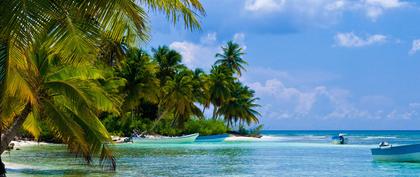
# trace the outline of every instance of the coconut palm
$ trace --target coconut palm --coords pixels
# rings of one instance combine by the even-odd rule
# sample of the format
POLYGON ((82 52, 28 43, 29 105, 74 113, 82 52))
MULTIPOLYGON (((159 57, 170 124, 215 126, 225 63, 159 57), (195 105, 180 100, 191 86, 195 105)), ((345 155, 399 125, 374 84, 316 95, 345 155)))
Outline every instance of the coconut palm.
POLYGON ((194 85, 193 74, 190 70, 183 70, 175 75, 173 79, 167 81, 166 85, 163 88, 164 95, 161 103, 161 107, 174 115, 174 121, 173 123, 182 128, 187 120, 193 116, 202 117, 203 115, 201 111, 195 104, 194 90, 193 85, 194 85))
POLYGON ((243 123, 247 123, 249 125, 252 123, 259 123, 257 116, 261 115, 254 109, 260 106, 254 102, 256 102, 259 99, 254 97, 254 91, 245 86, 238 82, 236 82, 233 87, 231 96, 228 100, 223 103, 217 111, 217 114, 222 115, 226 123, 227 123, 228 127, 239 122, 240 125, 243 125, 243 123))
POLYGON ((97 114, 104 111, 118 113, 120 104, 119 99, 110 95, 105 91, 97 80, 102 78, 101 71, 96 69, 90 65, 81 65, 75 66, 67 65, 63 65, 62 60, 49 52, 50 47, 38 44, 29 50, 26 56, 28 62, 20 67, 13 67, 17 75, 6 75, 7 87, 3 90, 2 105, 2 121, 4 126, 8 128, 2 135, 2 139, 1 154, 22 126, 37 138, 42 130, 39 126, 41 122, 46 123, 50 129, 59 138, 68 145, 70 151, 82 155, 89 164, 92 160, 92 155, 102 150, 101 159, 106 158, 110 160, 113 168, 115 168, 115 163, 111 153, 105 145, 112 141, 107 131, 98 118, 97 114))
POLYGON ((184 20, 185 27, 191 29, 200 28, 197 17, 204 15, 204 10, 201 4, 198 0, 141 0, 137 1, 127 0, 114 1, 84 0, 67 1, 63 0, 54 1, 50 0, 30 0, 24 1, 18 0, 0 1, 0 39, 3 41, 12 41, 14 50, 28 48, 34 41, 34 37, 47 32, 53 37, 52 43, 54 43, 55 47, 54 51, 68 57, 83 56, 93 51, 85 47, 95 47, 99 42, 101 36, 105 36, 115 41, 122 41, 123 37, 130 36, 131 38, 129 43, 133 43, 137 39, 143 41, 148 40, 149 22, 146 11, 150 10, 162 12, 175 24, 180 19, 184 20), (60 51, 62 47, 68 49, 71 47, 73 50, 60 51), (84 45, 69 46, 69 44, 82 44, 84 45))
POLYGON ((161 82, 161 86, 165 85, 166 81, 172 79, 176 74, 177 70, 184 66, 181 63, 182 59, 182 55, 176 51, 171 49, 167 46, 159 46, 157 49, 155 48, 152 49, 153 55, 154 60, 158 63, 159 67, 159 71, 157 75, 161 82))
POLYGON ((223 103, 229 99, 231 92, 231 88, 234 81, 234 79, 229 69, 222 65, 220 66, 213 66, 211 70, 211 72, 209 76, 209 100, 212 104, 214 108, 213 109, 213 119, 217 119, 217 110, 223 103))
MULTIPOLYGON (((144 41, 148 39, 148 18, 145 10, 158 11, 162 12, 175 23, 183 19, 186 28, 192 29, 199 28, 197 17, 204 14, 204 9, 198 0, 140 0, 135 2, 131 0, 110 1, 84 0, 67 1, 63 0, 54 1, 50 0, 9 0, 0 2, 0 99, 5 105, 0 106, 1 123, 0 130, 2 132, 1 141, 2 150, 8 144, 16 129, 18 129, 26 118, 28 114, 36 110, 40 100, 32 93, 39 93, 31 89, 38 88, 39 80, 26 76, 38 76, 42 68, 35 68, 26 51, 39 52, 32 47, 43 35, 48 34, 46 43, 49 47, 48 53, 60 57, 61 63, 67 64, 76 62, 96 60, 102 39, 111 39, 117 43, 122 41, 123 37, 130 37, 129 43, 133 44, 137 41, 144 41), (3 115, 10 110, 4 109, 11 104, 3 101, 12 97, 25 106, 13 108, 10 121, 10 127, 4 127, 7 118, 3 115), (7 130, 3 133, 4 128, 13 128, 7 130)), ((0 175, 4 175, 4 166, 0 166, 0 175)), ((67 124, 70 130, 72 125, 67 124)), ((66 143, 75 143, 70 141, 66 143)))
POLYGON ((242 58, 245 53, 243 52, 243 48, 241 48, 239 44, 229 41, 226 46, 222 46, 223 53, 218 53, 214 56, 218 59, 215 64, 218 65, 222 65, 228 68, 234 73, 238 74, 238 76, 241 76, 242 72, 242 70, 245 70, 244 66, 248 63, 242 58))
POLYGON ((208 96, 209 91, 208 84, 208 76, 202 69, 198 68, 197 68, 193 70, 193 79, 194 97, 198 100, 196 101, 202 105, 203 105, 203 111, 201 112, 204 112, 204 109, 208 107, 210 104, 208 96))
POLYGON ((122 68, 118 72, 118 76, 123 78, 126 80, 126 84, 123 88, 123 93, 125 94, 124 105, 124 110, 132 110, 136 109, 139 105, 141 101, 146 101, 152 103, 157 103, 157 99, 159 92, 159 79, 157 79, 156 74, 158 70, 158 65, 152 62, 151 58, 144 50, 134 48, 129 50, 127 60, 122 64, 122 68))

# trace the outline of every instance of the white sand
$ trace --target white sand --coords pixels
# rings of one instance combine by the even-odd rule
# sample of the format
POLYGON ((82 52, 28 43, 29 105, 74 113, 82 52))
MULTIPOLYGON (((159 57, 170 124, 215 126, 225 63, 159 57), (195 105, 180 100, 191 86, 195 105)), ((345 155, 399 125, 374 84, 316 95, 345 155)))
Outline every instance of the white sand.
POLYGON ((4 163, 6 168, 9 169, 36 169, 36 167, 34 166, 22 164, 7 162, 2 162, 4 163))
POLYGON ((232 136, 225 138, 224 141, 228 142, 243 141, 262 141, 262 139, 260 138, 251 137, 239 136, 232 136))
POLYGON ((267 136, 265 135, 260 138, 253 137, 239 136, 232 136, 225 138, 224 142, 225 141, 227 142, 244 141, 282 141, 287 140, 286 138, 274 136, 267 136))
POLYGON ((43 142, 29 141, 25 141, 21 140, 19 141, 13 141, 10 143, 14 143, 14 149, 19 148, 30 146, 45 145, 51 144, 49 143, 43 142))

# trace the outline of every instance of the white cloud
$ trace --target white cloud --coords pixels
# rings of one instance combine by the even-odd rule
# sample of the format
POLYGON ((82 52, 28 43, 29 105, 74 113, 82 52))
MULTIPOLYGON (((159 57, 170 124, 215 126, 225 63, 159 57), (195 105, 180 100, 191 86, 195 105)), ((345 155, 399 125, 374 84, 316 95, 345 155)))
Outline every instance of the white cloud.
POLYGON ((335 39, 336 43, 338 46, 347 47, 361 47, 374 44, 382 43, 386 42, 387 38, 385 35, 378 34, 370 35, 369 35, 364 38, 356 35, 352 32, 348 33, 338 33, 335 35, 335 39))
POLYGON ((211 45, 215 44, 216 41, 217 43, 217 33, 215 32, 211 32, 213 33, 209 33, 204 36, 201 37, 200 41, 202 44, 211 45))
POLYGON ((420 50, 420 39, 415 39, 417 40, 413 40, 411 50, 410 48, 409 54, 414 54, 418 51, 420 50))
POLYGON ((288 113, 288 115, 294 115, 295 117, 299 117, 308 115, 312 111, 315 104, 321 96, 325 97, 330 101, 328 102, 338 109, 346 110, 347 106, 345 103, 346 92, 341 92, 338 90, 331 90, 324 86, 318 86, 308 90, 304 90, 292 87, 287 87, 284 83, 277 79, 272 79, 264 81, 265 83, 258 82, 248 83, 249 86, 256 91, 257 95, 264 99, 271 99, 271 101, 283 106, 288 109, 293 110, 292 113, 288 113))
POLYGON ((235 33, 233 37, 233 42, 237 43, 241 46, 242 46, 243 49, 246 49, 245 40, 245 34, 241 32, 239 33, 235 33))
POLYGON ((263 12, 263 13, 267 12, 271 12, 281 10, 286 1, 287 0, 246 0, 245 5, 245 9, 249 11, 256 12, 263 12))
POLYGON ((388 120, 410 120, 420 116, 420 103, 411 103, 404 106, 400 106, 396 107, 397 103, 394 103, 393 99, 382 95, 370 95, 355 97, 350 90, 343 89, 335 87, 324 86, 324 84, 316 84, 305 82, 295 82, 295 80, 300 80, 303 75, 291 74, 288 72, 267 68, 266 70, 260 69, 259 70, 253 69, 249 70, 245 75, 258 75, 258 78, 246 76, 241 81, 256 91, 256 96, 260 98, 258 103, 263 106, 257 110, 261 112, 263 120, 288 119, 329 120, 345 119, 349 120, 356 119, 363 120, 361 119, 373 120, 377 119, 388 120))
POLYGON ((301 18, 303 17, 311 19, 317 18, 326 19, 334 19, 340 16, 345 12, 360 12, 365 14, 365 16, 375 22, 386 11, 399 8, 408 7, 409 3, 398 0, 246 0, 244 9, 251 12, 262 14, 284 12, 298 16, 301 18))
POLYGON ((233 41, 239 43, 244 43, 245 38, 245 34, 243 33, 235 33, 233 37, 233 41))
MULTIPOLYGON (((183 63, 187 66, 191 68, 195 68, 210 69, 216 60, 214 56, 221 51, 220 47, 225 44, 222 44, 217 38, 217 33, 209 33, 201 37, 199 43, 196 43, 188 41, 175 41, 170 44, 169 47, 181 53, 183 57, 183 63)), ((233 40, 241 45, 245 48, 245 33, 237 33, 233 35, 233 40)))
POLYGON ((338 1, 334 1, 326 4, 325 7, 326 10, 331 11, 342 10, 346 5, 346 1, 342 0, 336 0, 338 1))
POLYGON ((379 6, 385 8, 395 8, 400 7, 404 5, 405 5, 405 3, 398 0, 365 0, 365 3, 369 5, 379 6))
POLYGON ((183 57, 183 63, 187 66, 193 68, 206 68, 212 65, 215 60, 212 56, 217 52, 217 48, 200 44, 197 44, 186 41, 175 41, 169 45, 169 47, 181 53, 183 57))
POLYGON ((407 5, 407 3, 399 1, 400 0, 364 0, 363 2, 363 6, 361 6, 365 9, 366 13, 366 14, 371 20, 375 21, 379 16, 383 14, 385 10, 398 8, 403 7, 407 5))

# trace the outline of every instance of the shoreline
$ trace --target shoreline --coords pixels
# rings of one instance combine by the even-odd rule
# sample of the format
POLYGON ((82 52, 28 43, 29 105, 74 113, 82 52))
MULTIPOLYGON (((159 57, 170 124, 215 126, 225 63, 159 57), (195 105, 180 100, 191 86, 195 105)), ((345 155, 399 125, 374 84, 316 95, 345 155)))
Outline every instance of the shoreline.
POLYGON ((14 144, 13 150, 18 150, 18 148, 26 147, 31 146, 48 145, 55 144, 53 143, 42 142, 32 141, 19 140, 17 141, 10 141, 12 142, 9 144, 14 144))

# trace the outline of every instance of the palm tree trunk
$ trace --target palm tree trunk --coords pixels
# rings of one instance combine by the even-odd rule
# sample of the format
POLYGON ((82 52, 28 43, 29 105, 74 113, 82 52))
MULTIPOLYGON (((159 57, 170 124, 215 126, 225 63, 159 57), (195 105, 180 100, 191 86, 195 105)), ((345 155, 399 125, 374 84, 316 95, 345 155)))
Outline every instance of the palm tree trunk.
MULTIPOLYGON (((21 113, 16 117, 15 118, 13 123, 10 128, 6 130, 2 135, 1 133, 0 151, 0 155, 6 150, 9 144, 12 140, 17 134, 19 130, 22 126, 27 117, 32 110, 32 107, 28 102, 25 107, 21 113)), ((5 166, 0 157, 0 177, 5 177, 6 175, 6 173, 5 166)))
MULTIPOLYGON (((6 172, 4 162, 3 164, 1 157, 1 153, 0 156, 0 177, 4 177, 6 176, 6 172)), ((0 120, 0 136, 1 138, 2 131, 3 122, 4 121, 0 120)), ((1 108, 0 110, 0 116, 1 114, 1 108)), ((0 145, 1 143, 1 139, 0 140, 0 145)))
POLYGON ((217 108, 218 107, 214 106, 213 111, 213 117, 212 115, 213 120, 216 120, 217 118, 217 108))
POLYGON ((12 140, 17 134, 19 130, 22 126, 27 117, 32 110, 32 106, 28 103, 20 114, 21 115, 16 116, 13 123, 10 128, 6 130, 2 135, 1 133, 1 139, 0 154, 2 154, 7 148, 9 144, 12 140))
POLYGON ((0 177, 6 177, 6 172, 4 162, 3 164, 2 160, 0 155, 0 177))

